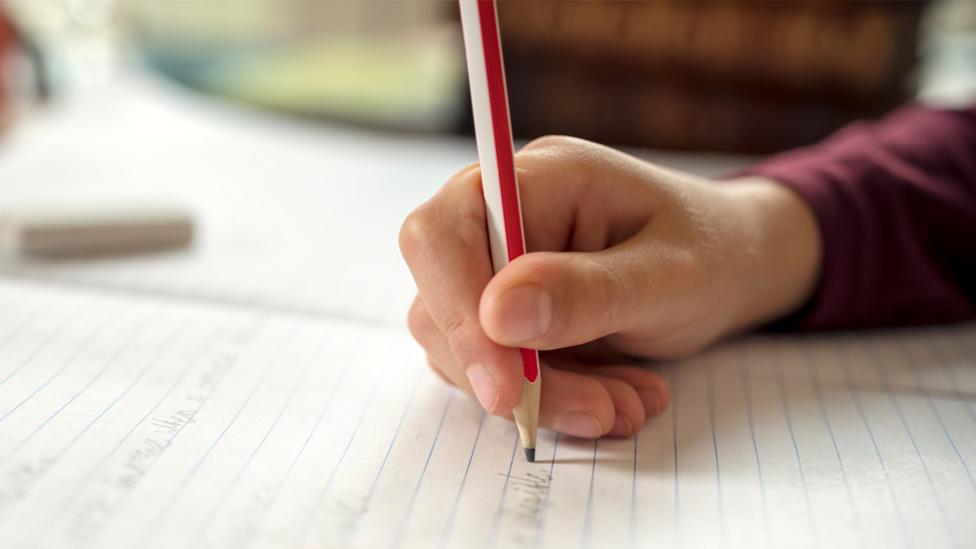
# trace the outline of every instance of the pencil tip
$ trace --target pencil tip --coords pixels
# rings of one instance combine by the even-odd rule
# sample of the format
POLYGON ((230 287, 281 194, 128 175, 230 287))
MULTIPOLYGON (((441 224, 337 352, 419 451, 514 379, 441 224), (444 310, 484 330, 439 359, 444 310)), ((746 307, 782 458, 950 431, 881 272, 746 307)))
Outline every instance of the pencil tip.
POLYGON ((528 462, 533 463, 535 462, 535 448, 524 448, 525 455, 528 462))

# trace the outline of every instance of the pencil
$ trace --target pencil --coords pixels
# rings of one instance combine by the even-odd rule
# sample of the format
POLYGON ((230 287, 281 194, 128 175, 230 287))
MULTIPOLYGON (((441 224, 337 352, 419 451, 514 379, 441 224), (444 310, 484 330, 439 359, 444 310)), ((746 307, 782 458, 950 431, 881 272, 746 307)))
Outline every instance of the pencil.
MULTIPOLYGON (((524 235, 516 172, 514 164, 514 150, 495 0, 459 0, 478 153, 481 167, 482 185, 486 209, 489 240, 493 268, 496 273, 510 262, 525 253, 524 235)), ((513 413, 527 461, 534 462, 536 445, 541 388, 541 375, 538 351, 529 349, 520 349, 523 371, 522 393, 521 398, 513 413)))

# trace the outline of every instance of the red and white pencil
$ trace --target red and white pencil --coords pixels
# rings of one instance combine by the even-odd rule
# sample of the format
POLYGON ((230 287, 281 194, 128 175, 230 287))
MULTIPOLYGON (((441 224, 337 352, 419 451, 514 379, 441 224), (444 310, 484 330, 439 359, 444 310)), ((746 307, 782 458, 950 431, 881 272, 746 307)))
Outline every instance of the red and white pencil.
MULTIPOLYGON (((511 261, 525 253, 524 235, 520 202, 514 160, 514 150, 495 0, 459 0, 478 151, 479 155, 493 269, 496 273, 511 261)), ((513 413, 528 462, 534 462, 535 454, 541 387, 541 377, 539 357, 536 350, 520 349, 524 375, 521 400, 513 413)))

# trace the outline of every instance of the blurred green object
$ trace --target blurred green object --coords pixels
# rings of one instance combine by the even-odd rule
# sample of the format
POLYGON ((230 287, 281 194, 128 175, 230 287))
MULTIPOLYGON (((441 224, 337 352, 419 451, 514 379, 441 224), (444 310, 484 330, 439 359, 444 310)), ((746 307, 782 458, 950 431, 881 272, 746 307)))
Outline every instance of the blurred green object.
POLYGON ((463 68, 457 55, 447 45, 419 40, 372 40, 322 38, 298 45, 219 56, 208 63, 194 63, 168 57, 165 52, 150 49, 149 56, 152 63, 185 83, 225 96, 261 106, 294 113, 331 118, 370 125, 420 130, 434 130, 453 126, 461 115, 459 100, 463 84, 463 68))
POLYGON ((130 13, 134 42, 151 66, 190 86, 258 106, 297 114, 386 128, 431 131, 457 128, 466 111, 464 100, 465 78, 462 44, 455 22, 442 16, 443 5, 422 3, 428 15, 421 17, 415 8, 410 14, 413 19, 398 25, 387 11, 411 8, 403 3, 327 3, 328 13, 294 2, 283 2, 276 11, 269 8, 267 2, 252 0, 243 4, 251 10, 237 8, 223 16, 203 7, 160 10, 158 5, 151 14, 134 8, 130 13), (329 24, 308 23, 317 17, 329 24))

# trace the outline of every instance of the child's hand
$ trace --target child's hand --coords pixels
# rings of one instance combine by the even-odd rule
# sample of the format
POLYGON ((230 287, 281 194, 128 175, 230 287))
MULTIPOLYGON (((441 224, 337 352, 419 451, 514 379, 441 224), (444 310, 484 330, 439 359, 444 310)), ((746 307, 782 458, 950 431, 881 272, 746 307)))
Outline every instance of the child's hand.
POLYGON ((516 154, 527 247, 530 251, 492 277, 479 169, 473 165, 454 176, 437 195, 410 215, 400 232, 400 246, 420 290, 408 317, 412 333, 426 350, 432 368, 450 382, 475 395, 489 413, 508 416, 520 398, 522 367, 516 346, 555 351, 543 355, 543 392, 539 424, 577 437, 628 436, 640 429, 648 416, 660 413, 671 400, 664 380, 626 356, 665 359, 693 353, 721 337, 782 316, 802 304, 814 285, 819 259, 819 237, 812 213, 792 192, 770 181, 746 180, 718 184, 651 165, 605 147, 575 139, 558 137, 536 140, 516 154))

